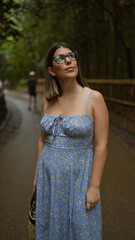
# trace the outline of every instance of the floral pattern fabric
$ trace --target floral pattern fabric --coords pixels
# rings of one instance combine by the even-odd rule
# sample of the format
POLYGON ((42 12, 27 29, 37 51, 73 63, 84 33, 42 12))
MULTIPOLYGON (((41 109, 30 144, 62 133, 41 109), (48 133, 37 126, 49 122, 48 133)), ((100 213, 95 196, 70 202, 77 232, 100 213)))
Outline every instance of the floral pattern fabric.
POLYGON ((86 111, 84 115, 76 116, 64 116, 61 114, 58 116, 49 115, 45 113, 40 123, 41 131, 46 134, 45 145, 39 156, 37 171, 37 192, 36 215, 36 240, 102 240, 102 225, 101 206, 101 202, 90 210, 86 210, 85 196, 90 183, 93 161, 93 149, 92 145, 94 124, 93 120, 87 115, 87 109, 90 97, 92 91, 90 91, 86 108, 86 111))

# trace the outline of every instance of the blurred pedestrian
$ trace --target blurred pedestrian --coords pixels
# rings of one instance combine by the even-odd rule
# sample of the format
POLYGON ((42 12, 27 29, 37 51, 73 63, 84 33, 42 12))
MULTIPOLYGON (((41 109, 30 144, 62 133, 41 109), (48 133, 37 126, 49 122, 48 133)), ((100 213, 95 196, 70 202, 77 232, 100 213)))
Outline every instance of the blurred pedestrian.
POLYGON ((4 81, 4 89, 7 90, 8 90, 9 82, 8 78, 7 80, 6 78, 4 81))
POLYGON ((3 92, 3 84, 1 78, 0 81, 0 96, 3 92))
POLYGON ((28 85, 29 97, 28 106, 28 110, 31 110, 32 104, 32 96, 34 99, 34 109, 36 109, 37 101, 36 97, 38 90, 38 82, 35 76, 35 72, 34 71, 30 71, 29 74, 28 85))
POLYGON ((4 88, 3 87, 3 84, 1 79, 0 81, 0 89, 4 88))
POLYGON ((55 43, 49 50, 46 58, 45 69, 45 99, 43 100, 42 117, 40 124, 41 130, 37 151, 37 155, 33 185, 33 190, 37 189, 36 204, 36 240, 51 240, 55 239, 60 240, 78 240, 102 240, 102 221, 100 191, 100 185, 104 167, 107 156, 108 130, 108 112, 102 95, 98 92, 89 88, 84 80, 81 76, 78 57, 78 53, 68 45, 64 43, 55 43), (94 135, 94 152, 92 145, 94 135))

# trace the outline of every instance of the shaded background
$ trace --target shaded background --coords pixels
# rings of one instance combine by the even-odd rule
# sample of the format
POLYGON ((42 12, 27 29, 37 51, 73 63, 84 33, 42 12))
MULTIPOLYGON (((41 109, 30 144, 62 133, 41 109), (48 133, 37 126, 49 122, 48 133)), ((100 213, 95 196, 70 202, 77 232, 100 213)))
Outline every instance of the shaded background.
POLYGON ((135 50, 135 46, 134 42, 135 36, 135 0, 86 0, 82 2, 81 0, 70 0, 66 1, 58 0, 2 0, 0 4, 1 21, 0 26, 1 53, 0 60, 1 67, 0 72, 2 78, 8 78, 14 86, 21 78, 26 78, 29 68, 36 71, 38 78, 42 78, 44 75, 44 60, 46 52, 53 42, 60 41, 66 42, 78 50, 81 62, 81 65, 84 77, 89 78, 134 78, 135 50))
POLYGON ((81 65, 82 73, 91 88, 98 90, 103 94, 107 104, 110 116, 110 132, 108 160, 103 178, 102 188, 103 210, 103 240, 135 240, 135 220, 134 201, 135 193, 134 188, 135 176, 134 172, 135 166, 135 67, 135 0, 67 0, 0 0, 0 80, 4 87, 0 87, 0 153, 1 165, 0 176, 2 197, 0 199, 0 240, 28 240, 27 217, 27 213, 32 192, 32 183, 37 140, 38 141, 40 116, 44 87, 44 63, 46 52, 53 42, 62 41, 69 44, 78 51, 81 65), (26 81, 27 83, 28 74, 31 70, 35 71, 39 84, 39 89, 37 110, 28 112, 27 108, 28 102, 27 88, 26 81), (8 79, 8 87, 6 84, 8 79))

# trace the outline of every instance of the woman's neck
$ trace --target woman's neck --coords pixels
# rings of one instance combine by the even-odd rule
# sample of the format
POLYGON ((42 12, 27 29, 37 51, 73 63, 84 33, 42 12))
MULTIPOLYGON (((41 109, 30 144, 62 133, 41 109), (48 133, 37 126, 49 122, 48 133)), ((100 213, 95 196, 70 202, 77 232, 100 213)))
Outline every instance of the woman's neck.
POLYGON ((78 84, 76 79, 71 79, 73 80, 69 79, 70 80, 66 79, 65 81, 61 81, 60 84, 62 91, 62 96, 64 97, 68 97, 72 95, 73 95, 83 89, 82 88, 79 84, 78 84))

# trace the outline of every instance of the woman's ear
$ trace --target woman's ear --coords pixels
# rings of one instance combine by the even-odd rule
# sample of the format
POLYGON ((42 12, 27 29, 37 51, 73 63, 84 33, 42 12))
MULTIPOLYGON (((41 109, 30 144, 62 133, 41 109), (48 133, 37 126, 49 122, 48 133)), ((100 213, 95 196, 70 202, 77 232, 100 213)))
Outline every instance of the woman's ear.
POLYGON ((52 77, 56 76, 56 75, 52 67, 48 67, 48 71, 49 73, 52 77))

